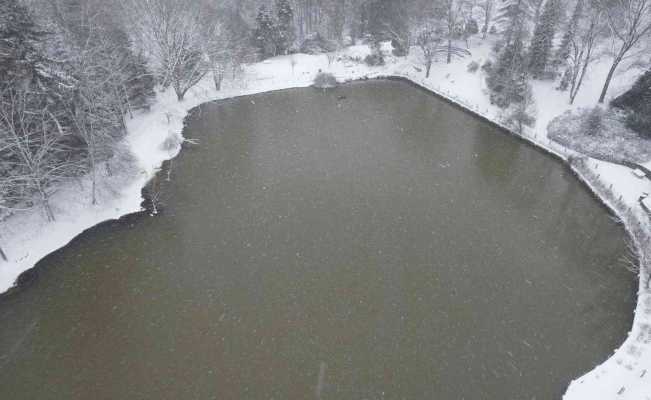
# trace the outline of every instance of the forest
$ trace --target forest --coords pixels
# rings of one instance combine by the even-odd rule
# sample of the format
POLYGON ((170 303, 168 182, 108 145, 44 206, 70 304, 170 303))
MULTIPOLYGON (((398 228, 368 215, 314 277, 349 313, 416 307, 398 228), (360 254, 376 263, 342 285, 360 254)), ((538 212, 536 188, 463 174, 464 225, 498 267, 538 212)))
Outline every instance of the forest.
POLYGON ((491 103, 509 111, 512 120, 520 126, 533 124, 531 82, 539 80, 554 81, 573 103, 596 61, 608 60, 609 70, 595 104, 606 102, 613 77, 624 70, 646 71, 631 91, 613 103, 627 113, 627 124, 643 136, 651 131, 650 47, 651 23, 651 0, 313 0, 0 0, 0 207, 2 215, 40 207, 50 221, 57 219, 48 201, 62 183, 84 175, 92 177, 92 203, 96 203, 95 177, 99 170, 111 175, 109 160, 125 151, 120 144, 127 132, 125 122, 154 103, 157 93, 172 88, 179 102, 199 81, 210 78, 218 91, 225 76, 237 76, 245 65, 276 56, 298 53, 331 53, 355 44, 368 44, 373 52, 361 61, 373 67, 385 63, 381 45, 390 41, 394 57, 406 57, 416 52, 428 77, 433 63, 450 63, 452 59, 470 56, 468 41, 493 39, 492 58, 481 65, 468 65, 485 73, 491 103))

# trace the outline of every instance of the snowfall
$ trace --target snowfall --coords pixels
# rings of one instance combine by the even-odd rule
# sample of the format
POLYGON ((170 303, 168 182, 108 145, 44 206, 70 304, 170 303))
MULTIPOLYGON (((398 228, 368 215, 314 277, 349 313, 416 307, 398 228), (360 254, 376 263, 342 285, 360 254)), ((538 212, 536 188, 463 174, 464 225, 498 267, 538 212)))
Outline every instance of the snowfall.
MULTIPOLYGON (((91 205, 89 185, 91 179, 83 178, 63 186, 53 195, 52 204, 57 220, 49 223, 40 210, 19 212, 0 222, 0 244, 8 258, 7 262, 0 261, 0 293, 11 289, 21 273, 31 268, 44 256, 64 246, 85 230, 99 223, 142 210, 142 189, 160 168, 163 162, 176 156, 181 149, 184 120, 188 111, 204 102, 276 90, 310 86, 319 70, 331 73, 341 82, 370 78, 397 77, 408 80, 502 126, 505 112, 490 104, 482 71, 468 72, 467 65, 473 60, 482 65, 490 55, 490 43, 477 40, 471 47, 472 57, 454 61, 450 64, 439 62, 433 65, 430 78, 425 79, 424 67, 416 48, 407 58, 387 57, 386 66, 370 67, 354 60, 364 58, 371 50, 366 46, 352 46, 338 52, 336 56, 300 54, 278 57, 248 66, 234 79, 226 79, 220 92, 214 89, 211 77, 207 77, 188 93, 183 102, 178 102, 172 90, 159 93, 150 110, 137 114, 127 122, 128 132, 123 144, 132 152, 137 169, 131 173, 118 174, 118 178, 107 177, 100 181, 97 204, 91 205)), ((651 400, 651 290, 645 288, 646 272, 642 269, 633 326, 625 342, 602 364, 573 381, 564 395, 565 400, 624 399, 651 400)), ((633 235, 634 225, 645 233, 651 232, 651 222, 640 204, 640 198, 651 191, 651 180, 635 175, 634 169, 590 158, 576 172, 624 222, 645 261, 651 259, 650 249, 643 249, 639 238, 633 235)), ((594 66, 574 105, 569 106, 567 93, 556 91, 552 82, 533 82, 533 90, 537 105, 537 121, 534 127, 521 134, 523 138, 565 160, 578 156, 575 152, 549 140, 546 128, 550 121, 568 110, 594 106, 609 65, 606 60, 594 66)), ((616 96, 632 84, 635 74, 629 72, 618 75, 609 93, 616 96)), ((651 159, 644 166, 651 170, 651 159)))

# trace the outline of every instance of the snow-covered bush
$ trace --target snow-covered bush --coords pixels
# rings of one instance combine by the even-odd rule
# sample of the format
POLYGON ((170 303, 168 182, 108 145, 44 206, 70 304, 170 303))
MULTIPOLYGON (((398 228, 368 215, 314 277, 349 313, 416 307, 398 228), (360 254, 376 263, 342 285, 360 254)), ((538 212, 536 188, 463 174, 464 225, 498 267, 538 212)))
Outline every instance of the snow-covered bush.
POLYGON ((465 28, 465 32, 467 36, 475 35, 475 34, 479 33, 479 29, 478 24, 476 20, 472 18, 470 18, 466 23, 465 28))
POLYGON ((575 112, 567 112, 552 120, 548 126, 548 137, 568 148, 595 158, 613 162, 629 162, 644 163, 651 160, 651 141, 641 137, 635 132, 627 128, 620 113, 615 112, 611 109, 598 112, 593 109, 581 109, 575 112))
POLYGON ((583 130, 587 136, 592 136, 600 134, 603 129, 603 118, 604 120, 603 110, 599 107, 595 107, 590 111, 589 111, 583 123, 583 130))
POLYGON ((367 56, 364 60, 365 63, 369 66, 383 66, 385 63, 384 57, 379 47, 374 47, 371 54, 367 56))
POLYGON ((378 52, 376 52, 366 57, 364 61, 368 66, 383 66, 385 63, 383 55, 378 52))
POLYGON ((651 70, 648 70, 636 81, 632 88, 612 101, 611 105, 627 112, 626 125, 633 130, 648 138, 651 138, 651 70))
POLYGON ((476 73, 479 68, 480 67, 478 62, 477 61, 473 61, 469 63, 467 67, 467 71, 471 73, 476 73))
POLYGON ((526 97, 519 102, 514 104, 506 119, 506 124, 520 134, 523 134, 526 126, 530 128, 534 126, 536 122, 536 113, 535 104, 529 88, 524 96, 526 97))
POLYGON ((409 51, 409 47, 407 45, 403 44, 402 40, 393 39, 391 42, 392 48, 391 53, 396 57, 403 57, 407 55, 409 51))
POLYGON ((481 68, 484 73, 488 73, 492 72, 493 67, 493 63, 491 60, 487 60, 481 67, 481 68))
POLYGON ((300 49, 300 53, 311 54, 316 54, 327 53, 335 51, 337 47, 336 43, 325 38, 318 32, 308 36, 301 44, 300 49))
POLYGON ((329 73, 319 72, 316 76, 313 85, 314 87, 324 89, 336 87, 337 83, 335 76, 329 73))
POLYGON ((631 129, 639 133, 644 137, 651 140, 651 115, 647 114, 642 114, 635 112, 629 112, 626 117, 625 121, 627 126, 631 129))

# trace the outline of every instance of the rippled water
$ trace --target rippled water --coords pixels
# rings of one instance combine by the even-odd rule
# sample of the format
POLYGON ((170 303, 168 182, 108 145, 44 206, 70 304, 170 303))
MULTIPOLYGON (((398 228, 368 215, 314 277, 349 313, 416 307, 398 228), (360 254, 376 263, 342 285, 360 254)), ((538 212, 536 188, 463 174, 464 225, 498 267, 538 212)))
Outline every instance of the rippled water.
POLYGON ((194 112, 184 134, 200 143, 187 148, 161 177, 164 209, 159 217, 136 215, 97 226, 39 264, 37 279, 0 301, 0 399, 499 399, 559 399, 569 381, 601 362, 622 342, 631 322, 636 281, 619 261, 626 249, 623 230, 559 162, 436 98, 404 83, 380 81, 347 85, 328 92, 311 89, 288 90, 207 104, 194 112))

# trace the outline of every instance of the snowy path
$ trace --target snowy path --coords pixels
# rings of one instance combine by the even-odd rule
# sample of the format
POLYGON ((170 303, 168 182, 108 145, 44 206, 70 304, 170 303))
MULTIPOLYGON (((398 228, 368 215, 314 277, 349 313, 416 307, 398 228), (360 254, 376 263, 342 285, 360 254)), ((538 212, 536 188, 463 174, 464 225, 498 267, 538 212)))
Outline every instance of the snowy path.
MULTIPOLYGON (((173 158, 179 153, 184 119, 189 110, 204 102, 274 90, 309 86, 318 70, 329 71, 342 81, 382 77, 398 77, 406 79, 444 97, 481 116, 499 124, 503 119, 502 111, 489 103, 482 72, 467 73, 468 59, 447 64, 434 64, 431 79, 424 80, 422 69, 411 59, 391 59, 387 66, 372 68, 346 60, 335 61, 329 66, 327 56, 297 55, 277 58, 249 66, 242 80, 225 81, 223 91, 214 91, 210 78, 205 80, 187 94, 185 102, 178 103, 171 91, 160 94, 150 112, 140 114, 130 121, 124 144, 130 148, 137 162, 137 170, 110 178, 102 183, 99 205, 91 206, 88 194, 88 180, 72 182, 53 196, 52 201, 57 217, 55 223, 46 223, 38 210, 12 216, 0 225, 0 242, 10 261, 0 263, 0 293, 10 289, 20 273, 34 266, 41 258, 66 244, 83 231, 99 223, 141 210, 141 190, 165 160, 173 158)), ((601 399, 628 399, 651 400, 651 291, 645 288, 646 274, 641 272, 639 297, 632 330, 624 344, 604 363, 571 384, 564 398, 568 400, 601 399)), ((651 230, 651 225, 638 200, 644 192, 651 193, 651 181, 634 177, 631 168, 591 159, 583 167, 575 170, 622 219, 640 247, 651 230)), ((546 125, 555 117, 569 109, 565 93, 558 92, 548 83, 535 83, 534 95, 546 108, 539 109, 537 125, 523 135, 525 139, 565 159, 578 155, 550 141, 546 134, 546 125)), ((600 76, 597 70, 572 108, 591 105, 599 89, 600 76)), ((488 58, 490 44, 473 46, 473 59, 481 64, 488 58)), ((354 46, 341 53, 350 56, 362 57, 369 52, 365 46, 354 46)), ((630 77, 623 76, 615 84, 614 94, 618 83, 622 87, 630 83, 630 77)), ((651 254, 642 254, 647 264, 651 259, 651 254)), ((651 161, 646 166, 651 169, 651 161)))

